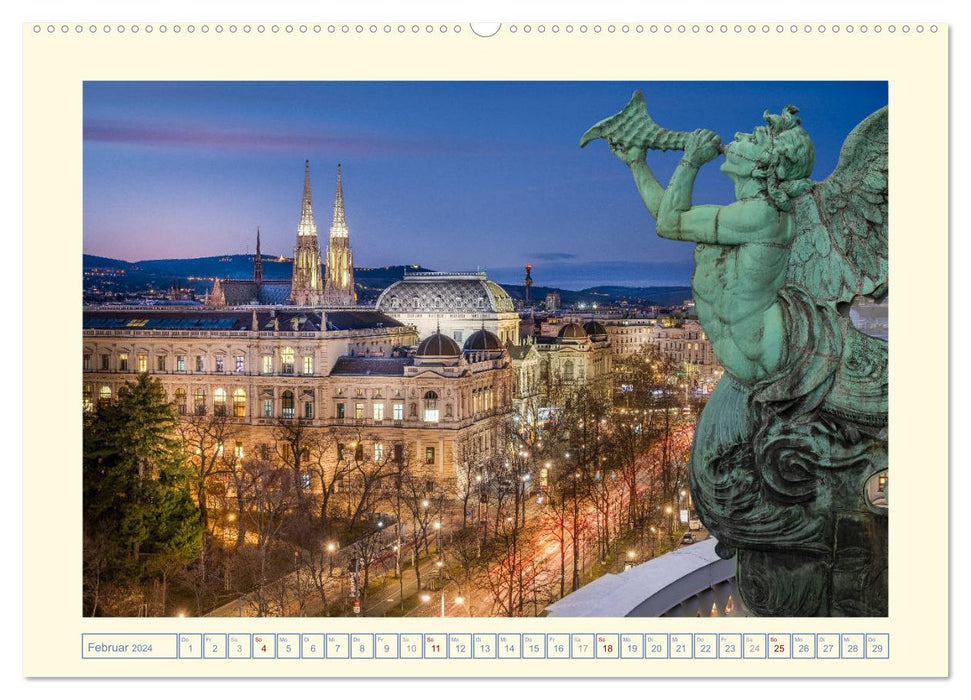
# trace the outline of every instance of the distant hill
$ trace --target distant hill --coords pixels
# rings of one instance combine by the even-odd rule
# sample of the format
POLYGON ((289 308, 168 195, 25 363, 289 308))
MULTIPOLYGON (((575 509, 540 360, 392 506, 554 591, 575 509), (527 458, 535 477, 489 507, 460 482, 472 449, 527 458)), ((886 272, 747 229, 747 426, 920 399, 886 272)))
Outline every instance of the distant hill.
MULTIPOLYGON (((91 273, 95 270, 119 270, 124 274, 107 276, 90 274, 84 276, 85 298, 94 299, 104 295, 150 293, 170 289, 175 285, 201 296, 211 291, 214 279, 252 279, 254 255, 236 254, 186 259, 163 259, 132 262, 91 255, 83 255, 83 271, 91 273)), ((418 265, 399 265, 376 268, 355 268, 355 278, 359 299, 364 302, 374 301, 382 290, 394 282, 402 279, 406 270, 410 272, 430 271, 418 265)), ((262 263, 264 279, 291 279, 293 266, 292 260, 280 260, 278 256, 264 256, 262 263)))
MULTIPOLYGON (((542 302, 549 292, 559 292, 562 305, 593 304, 613 304, 624 301, 663 306, 677 306, 692 298, 691 287, 643 287, 599 286, 576 291, 534 285, 530 289, 530 299, 534 302, 542 302)), ((502 286, 514 299, 525 300, 525 286, 504 284, 502 286)))
POLYGON ((128 269, 132 267, 132 263, 126 261, 91 255, 83 255, 83 270, 101 268, 128 269))
POLYGON ((598 286, 582 290, 583 292, 596 295, 603 294, 628 300, 649 301, 654 304, 665 306, 679 305, 692 298, 692 292, 690 287, 667 286, 657 287, 598 286))
MULTIPOLYGON (((85 298, 95 299, 108 295, 154 293, 177 286, 191 290, 200 297, 211 291, 214 279, 252 279, 254 257, 251 253, 185 259, 165 259, 130 262, 92 255, 83 255, 84 281, 85 298), (111 275, 94 274, 94 270, 118 270, 121 274, 111 275)), ((559 292, 562 305, 618 303, 623 300, 667 306, 679 305, 692 297, 690 287, 645 287, 599 286, 576 291, 534 285, 529 292, 532 301, 542 301, 549 292, 559 292)), ((383 289, 402 279, 405 272, 426 272, 431 270, 417 265, 398 265, 376 268, 356 268, 354 273, 359 300, 366 303, 374 301, 383 289)), ((292 275, 292 260, 264 254, 262 265, 264 279, 289 279, 292 275)), ((504 285, 503 287, 514 299, 525 300, 525 288, 521 285, 504 285)))

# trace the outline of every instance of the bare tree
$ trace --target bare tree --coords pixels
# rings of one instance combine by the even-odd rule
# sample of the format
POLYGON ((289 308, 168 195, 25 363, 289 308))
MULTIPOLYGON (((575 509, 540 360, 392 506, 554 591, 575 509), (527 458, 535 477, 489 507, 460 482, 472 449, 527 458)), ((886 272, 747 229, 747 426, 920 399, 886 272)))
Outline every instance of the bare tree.
POLYGON ((226 468, 226 462, 224 458, 226 445, 232 445, 240 434, 240 427, 224 414, 181 415, 177 427, 178 436, 185 447, 186 459, 193 472, 192 486, 199 510, 200 521, 205 531, 211 534, 209 519, 209 491, 213 481, 223 474, 226 468))
POLYGON ((296 504, 295 490, 286 488, 286 469, 278 467, 270 462, 257 458, 242 461, 241 471, 246 474, 251 485, 250 507, 244 515, 249 521, 249 528, 256 535, 257 573, 257 585, 254 595, 257 605, 257 616, 263 617, 270 613, 269 593, 266 589, 269 578, 271 548, 284 526, 286 513, 296 504))
POLYGON ((312 451, 318 455, 318 463, 322 445, 320 431, 314 428, 310 422, 299 418, 278 418, 273 431, 275 440, 277 461, 289 470, 289 482, 292 488, 296 508, 301 512, 307 510, 309 506, 307 492, 310 486, 310 470, 314 462, 312 451))

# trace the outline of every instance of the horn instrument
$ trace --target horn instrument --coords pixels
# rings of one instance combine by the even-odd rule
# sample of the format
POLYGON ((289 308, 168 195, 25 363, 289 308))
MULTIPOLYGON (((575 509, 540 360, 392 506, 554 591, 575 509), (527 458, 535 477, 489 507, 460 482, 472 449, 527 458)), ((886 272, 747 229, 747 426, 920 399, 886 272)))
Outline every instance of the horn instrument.
MULTIPOLYGON (((644 96, 640 90, 636 90, 628 103, 620 112, 599 122, 587 130, 580 139, 580 148, 584 147, 590 142, 599 138, 606 139, 611 148, 622 147, 642 147, 649 150, 684 150, 689 132, 669 130, 656 124, 647 112, 644 96)), ((724 152, 724 146, 720 149, 724 152)))

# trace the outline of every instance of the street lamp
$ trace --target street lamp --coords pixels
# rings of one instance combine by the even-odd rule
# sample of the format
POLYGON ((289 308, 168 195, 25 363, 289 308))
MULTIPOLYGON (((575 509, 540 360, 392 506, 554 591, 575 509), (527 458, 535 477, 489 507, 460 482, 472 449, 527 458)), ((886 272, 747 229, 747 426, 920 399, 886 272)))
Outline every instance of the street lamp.
MULTIPOLYGON (((443 587, 440 593, 440 617, 445 618, 445 592, 443 587)), ((421 593, 421 601, 424 603, 428 603, 431 601, 432 597, 430 593, 421 593)), ((456 604, 460 605, 464 602, 464 598, 460 595, 455 600, 456 604)))
POLYGON ((329 561, 329 575, 333 577, 333 567, 334 569, 333 561, 333 557, 334 553, 337 549, 337 544, 332 542, 327 544, 328 557, 329 561))

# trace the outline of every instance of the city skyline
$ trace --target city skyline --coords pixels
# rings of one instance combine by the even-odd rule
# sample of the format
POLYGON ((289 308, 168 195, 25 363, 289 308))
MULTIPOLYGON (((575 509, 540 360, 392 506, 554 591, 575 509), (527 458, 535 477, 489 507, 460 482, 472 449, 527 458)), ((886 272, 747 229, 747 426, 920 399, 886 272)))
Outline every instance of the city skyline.
MULTIPOLYGON (((317 224, 327 229, 338 162, 342 165, 348 229, 359 267, 417 264, 434 269, 484 269, 499 283, 521 283, 523 264, 533 263, 536 284, 576 289, 601 284, 639 286, 688 284, 691 268, 691 247, 657 238, 627 170, 600 142, 580 150, 578 138, 589 125, 621 108, 635 88, 644 91, 653 118, 672 129, 712 128, 727 140, 760 124, 762 112, 795 103, 816 146, 815 180, 824 179, 836 165, 843 138, 862 119, 887 102, 886 82, 733 82, 655 83, 643 81, 583 83, 153 83, 87 82, 84 91, 84 253, 134 261, 254 252, 256 228, 260 228, 264 254, 291 256, 300 209, 304 160, 309 159, 317 224)), ((696 202, 721 204, 733 201, 731 184, 712 164, 698 178, 696 202)), ((679 154, 652 154, 651 163, 663 180, 670 176, 679 154)))

